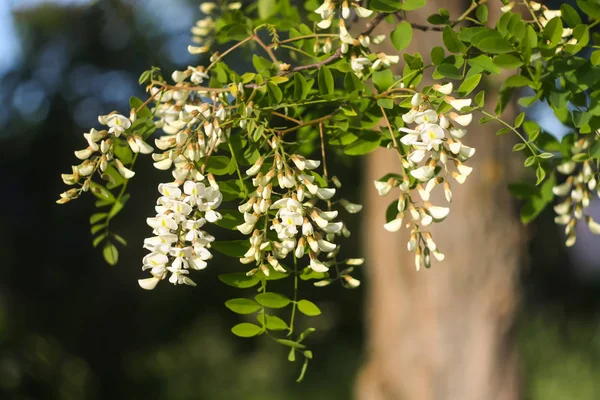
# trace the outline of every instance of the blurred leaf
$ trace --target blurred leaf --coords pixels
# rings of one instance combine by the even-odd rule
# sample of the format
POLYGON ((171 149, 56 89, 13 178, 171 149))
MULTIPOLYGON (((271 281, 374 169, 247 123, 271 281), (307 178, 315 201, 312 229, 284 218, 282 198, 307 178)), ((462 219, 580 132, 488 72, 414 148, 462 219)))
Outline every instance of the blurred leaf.
POLYGON ((232 333, 237 336, 246 338, 256 336, 262 332, 262 328, 254 324, 245 322, 236 325, 231 329, 232 333))

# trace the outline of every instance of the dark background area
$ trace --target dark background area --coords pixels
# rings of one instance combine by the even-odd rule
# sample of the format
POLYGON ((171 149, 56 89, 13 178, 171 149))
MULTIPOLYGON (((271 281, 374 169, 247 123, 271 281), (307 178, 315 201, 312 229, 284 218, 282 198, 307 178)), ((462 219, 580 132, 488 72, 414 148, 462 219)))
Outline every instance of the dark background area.
MULTIPOLYGON (((132 198, 116 222, 116 230, 130 242, 114 268, 105 264, 99 250, 92 247, 88 221, 94 201, 86 197, 63 206, 54 203, 64 186, 60 178, 76 160, 72 151, 84 147, 82 133, 97 125, 96 115, 128 110, 129 95, 144 96, 136 78, 152 64, 162 68, 166 77, 174 69, 205 62, 185 52, 190 39, 189 27, 201 17, 197 1, 129 1, 97 1, 77 6, 27 1, 27 7, 15 3, 7 20, 15 25, 20 56, 0 75, 0 359, 0 399, 135 399, 139 398, 182 399, 348 399, 362 358, 363 288, 351 292, 335 286, 317 290, 306 285, 300 289, 319 305, 325 314, 311 321, 318 331, 311 338, 315 356, 304 383, 295 384, 301 361, 290 364, 282 347, 262 339, 239 339, 228 331, 241 318, 223 307, 224 301, 241 293, 218 282, 217 274, 243 270, 237 260, 215 257, 207 270, 196 273, 197 288, 162 285, 151 293, 140 289, 142 241, 150 233, 144 221, 153 213, 157 185, 167 173, 153 171, 148 159, 138 163, 136 176, 130 183, 132 198)), ((547 210, 529 230, 531 239, 530 256, 523 271, 523 311, 519 324, 527 398, 544 400, 563 399, 597 399, 600 395, 600 342, 598 312, 600 293, 598 240, 582 232, 578 237, 577 258, 565 252, 559 232, 552 221, 552 210, 547 210)), ((328 167, 344 181, 343 195, 353 201, 360 201, 360 165, 334 159, 328 167)), ((360 249, 360 231, 357 217, 348 249, 360 249)), ((242 71, 247 60, 242 52, 235 65, 242 71)))

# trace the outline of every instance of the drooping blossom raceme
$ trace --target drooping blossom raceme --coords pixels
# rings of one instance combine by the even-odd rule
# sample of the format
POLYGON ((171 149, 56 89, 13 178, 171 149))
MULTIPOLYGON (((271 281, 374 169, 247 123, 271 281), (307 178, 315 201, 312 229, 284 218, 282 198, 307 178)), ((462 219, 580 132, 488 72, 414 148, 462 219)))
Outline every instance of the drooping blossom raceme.
MULTIPOLYGON (((307 159, 299 155, 295 154, 286 159, 280 152, 276 138, 271 144, 275 151, 269 164, 261 157, 245 173, 252 178, 253 185, 256 189, 245 203, 239 206, 239 210, 244 216, 244 223, 236 227, 240 232, 250 236, 250 248, 241 259, 241 263, 257 265, 247 273, 252 274, 261 271, 268 276, 271 269, 280 272, 286 272, 279 261, 292 256, 299 260, 308 255, 309 268, 318 273, 327 273, 330 267, 336 263, 335 258, 340 248, 333 243, 337 235, 349 236, 350 233, 342 222, 335 222, 338 211, 326 211, 316 206, 319 201, 329 201, 335 193, 335 188, 320 187, 310 171, 320 167, 320 161, 307 159), (318 259, 321 252, 326 255, 327 261, 318 259), (275 211, 274 218, 268 213, 275 211), (267 171, 263 165, 270 165, 267 171)), ((347 287, 357 287, 360 282, 350 276, 350 270, 338 276, 347 287)), ((362 206, 344 201, 344 207, 352 212, 358 212, 362 206)), ((326 279, 315 283, 319 287, 329 283, 334 279, 326 279)))
POLYGON ((83 162, 78 165, 74 165, 70 174, 61 174, 63 182, 70 186, 79 185, 79 188, 73 188, 61 194, 57 203, 63 204, 78 197, 81 193, 89 190, 101 192, 102 188, 91 185, 92 179, 96 172, 105 180, 110 181, 115 179, 107 171, 109 167, 113 167, 125 180, 133 177, 135 173, 125 166, 122 161, 115 157, 114 150, 115 141, 126 142, 134 153, 148 154, 153 152, 153 148, 145 142, 139 134, 127 132, 136 118, 135 111, 133 109, 129 118, 115 112, 98 118, 100 123, 108 128, 99 131, 93 128, 83 135, 87 143, 87 147, 81 150, 75 151, 75 156, 83 162))
POLYGON ((411 251, 415 251, 415 265, 417 270, 423 265, 430 267, 431 256, 441 261, 445 257, 438 249, 430 233, 422 229, 436 222, 444 221, 449 212, 449 207, 433 205, 429 200, 431 193, 436 186, 443 186, 446 200, 451 203, 452 196, 450 176, 462 185, 473 169, 463 163, 475 154, 475 149, 464 145, 461 140, 466 134, 466 127, 472 122, 472 114, 458 114, 464 107, 470 106, 470 99, 456 99, 449 95, 452 91, 452 83, 444 85, 433 85, 434 91, 428 97, 415 93, 411 101, 412 108, 402 116, 405 126, 399 129, 401 133, 400 142, 406 149, 406 155, 402 157, 402 173, 374 182, 379 195, 386 196, 395 186, 400 189, 397 205, 397 216, 384 225, 385 229, 392 232, 398 231, 404 223, 412 230, 407 247, 411 251), (455 111, 441 114, 436 111, 430 101, 437 96, 442 101, 450 105, 455 111))
MULTIPOLYGON (((379 44, 385 39, 385 35, 379 35, 372 37, 366 34, 355 37, 350 33, 346 24, 351 19, 350 17, 354 14, 360 18, 369 18, 374 12, 361 6, 361 2, 354 0, 326 0, 314 11, 321 17, 321 21, 317 23, 317 27, 321 29, 329 29, 332 25, 335 17, 339 15, 338 24, 340 48, 339 50, 343 55, 349 52, 351 46, 355 46, 361 49, 368 49, 372 43, 379 44)), ((379 53, 375 56, 366 57, 359 52, 351 57, 351 66, 353 71, 359 78, 363 77, 370 68, 375 71, 384 67, 388 67, 399 62, 399 56, 395 55, 387 55, 384 53, 379 53)), ((326 54, 330 53, 333 49, 331 38, 326 38, 323 43, 316 39, 314 50, 317 54, 321 51, 326 54)))
MULTIPOLYGON (((555 196, 563 199, 553 208, 557 215, 554 220, 556 224, 565 226, 566 246, 570 247, 574 245, 576 241, 576 236, 575 227, 579 221, 584 220, 592 234, 600 234, 600 223, 596 222, 590 215, 585 212, 594 196, 594 192, 600 197, 600 188, 598 185, 598 169, 588 160, 583 162, 579 168, 575 161, 567 161, 557 166, 557 171, 561 174, 567 176, 565 181, 554 186, 552 190, 555 196)), ((575 142, 571 147, 570 151, 574 158, 578 154, 587 153, 594 140, 593 138, 588 137, 584 137, 575 142)))
POLYGON ((207 187, 204 179, 200 181, 187 180, 181 185, 174 183, 166 183, 158 185, 158 190, 161 194, 156 205, 156 216, 147 219, 148 225, 152 228, 154 236, 144 239, 144 247, 151 252, 144 257, 142 270, 150 270, 151 277, 139 280, 140 287, 149 290, 154 289, 158 282, 168 277, 169 282, 175 285, 180 284, 195 286, 194 281, 188 276, 190 270, 201 270, 207 267, 207 260, 213 257, 209 249, 214 237, 202 229, 206 223, 213 223, 221 219, 221 215, 216 211, 222 200, 222 195, 216 182, 211 178, 207 187))

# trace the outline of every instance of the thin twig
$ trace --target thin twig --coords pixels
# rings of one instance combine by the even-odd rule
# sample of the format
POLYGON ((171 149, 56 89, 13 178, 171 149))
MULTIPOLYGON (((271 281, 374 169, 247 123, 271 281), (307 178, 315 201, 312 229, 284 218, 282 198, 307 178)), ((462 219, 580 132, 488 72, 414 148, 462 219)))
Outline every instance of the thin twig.
POLYGON ((293 122, 297 124, 302 124, 303 122, 294 118, 288 116, 284 114, 274 111, 271 112, 271 113, 276 116, 286 119, 293 122))

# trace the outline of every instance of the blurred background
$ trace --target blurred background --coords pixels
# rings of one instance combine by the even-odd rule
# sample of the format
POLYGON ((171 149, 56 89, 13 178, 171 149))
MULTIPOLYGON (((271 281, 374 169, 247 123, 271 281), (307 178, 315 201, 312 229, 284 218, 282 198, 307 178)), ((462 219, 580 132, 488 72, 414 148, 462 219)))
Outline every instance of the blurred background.
MULTIPOLYGON (((136 282, 141 275, 142 241, 149 232, 143 220, 152 213, 156 187, 162 176, 150 174, 151 164, 139 162, 139 174, 130 182, 132 197, 126 212, 117 217, 116 228, 130 242, 116 267, 105 265, 99 250, 92 247, 88 222, 93 200, 85 197, 66 206, 54 204, 64 186, 60 178, 75 160, 72 151, 83 147, 82 133, 97 125, 96 116, 115 110, 127 110, 130 95, 144 96, 136 78, 151 65, 161 67, 166 74, 201 61, 184 50, 190 42, 189 28, 201 17, 197 0, 53 0, 0 0, 0 260, 0 399, 257 399, 351 399, 353 383, 363 360, 363 287, 352 292, 336 287, 321 289, 302 288, 321 308, 326 316, 311 320, 318 331, 312 336, 314 357, 303 384, 294 383, 300 364, 287 362, 285 349, 264 340, 235 338, 228 330, 240 319, 223 306, 225 300, 240 294, 217 281, 218 273, 238 271, 239 263, 217 257, 208 269, 196 277, 197 288, 160 285, 154 292, 144 292, 136 282)), ((598 240, 580 232, 574 252, 567 254, 549 209, 528 230, 528 257, 522 270, 522 304, 517 326, 525 398, 539 400, 600 399, 600 268, 598 240)), ((345 182, 344 197, 359 202, 360 166, 337 159, 330 167, 345 182)), ((360 248, 360 230, 354 225, 355 234, 345 248, 360 248)), ((236 64, 243 69, 244 58, 236 64)))

